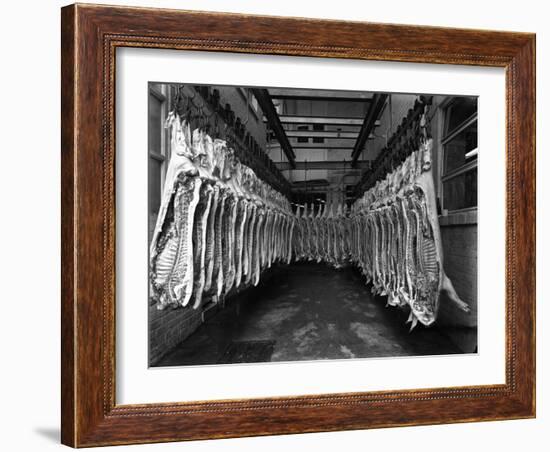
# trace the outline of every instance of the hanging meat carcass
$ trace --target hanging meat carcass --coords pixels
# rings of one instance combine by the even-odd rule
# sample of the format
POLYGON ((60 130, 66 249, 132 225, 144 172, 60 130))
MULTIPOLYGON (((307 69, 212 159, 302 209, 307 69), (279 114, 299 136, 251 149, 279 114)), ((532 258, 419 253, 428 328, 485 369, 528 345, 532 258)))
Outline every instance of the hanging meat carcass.
POLYGON ((372 283, 372 292, 388 296, 388 305, 399 306, 409 305, 411 312, 409 319, 412 330, 418 321, 427 326, 433 324, 437 317, 440 295, 444 291, 463 311, 469 311, 468 305, 459 298, 451 282, 443 270, 443 256, 439 225, 437 217, 431 163, 432 140, 425 140, 419 150, 412 153, 400 167, 370 189, 354 205, 351 219, 355 229, 357 245, 352 248, 352 261, 357 262, 368 281, 372 283))
POLYGON ((458 296, 451 282, 443 270, 443 256, 431 165, 432 140, 424 140, 419 150, 411 154, 402 165, 368 191, 349 209, 344 205, 332 204, 321 213, 321 206, 315 214, 314 205, 298 207, 296 214, 297 235, 301 240, 294 240, 294 259, 323 261, 337 268, 352 263, 359 267, 367 282, 371 284, 373 293, 386 296, 388 305, 410 307, 411 330, 419 322, 427 326, 433 324, 437 317, 440 296, 442 291, 466 313, 470 308, 458 296))
POLYGON ((195 210, 198 202, 202 181, 193 162, 193 149, 191 145, 191 133, 188 125, 182 125, 177 116, 173 112, 167 119, 167 125, 172 128, 171 139, 171 157, 165 179, 165 183, 160 207, 150 246, 150 288, 152 296, 157 302, 158 309, 162 309, 168 305, 186 305, 191 297, 193 288, 193 223, 195 210))
POLYGON ((167 126, 171 128, 171 157, 166 175, 161 205, 150 245, 150 279, 151 295, 160 310, 169 305, 186 306, 193 299, 193 307, 198 308, 206 296, 215 301, 241 285, 258 284, 261 272, 276 263, 289 263, 291 259, 325 262, 338 268, 351 262, 358 266, 375 293, 387 296, 389 305, 410 306, 412 327, 419 321, 425 325, 431 325, 437 317, 440 293, 444 292, 466 312, 469 307, 460 300, 443 269, 442 250, 431 168, 431 140, 425 141, 420 149, 409 156, 401 166, 369 190, 349 209, 343 205, 317 206, 311 205, 298 206, 293 216, 287 199, 258 178, 251 169, 241 164, 224 140, 213 140, 203 131, 197 129, 192 134, 188 125, 173 113, 168 116, 167 126))
POLYGON ((193 264, 194 274, 194 286, 193 290, 194 306, 196 308, 200 305, 205 285, 206 273, 206 256, 207 242, 208 222, 212 201, 213 190, 212 185, 215 182, 212 176, 213 160, 213 156, 212 141, 209 136, 197 129, 193 133, 193 142, 195 145, 194 161, 199 172, 198 176, 201 180, 201 188, 199 192, 199 201, 195 211, 193 229, 193 242, 194 260, 193 264))
POLYGON ((240 163, 225 141, 211 138, 203 130, 197 129, 192 133, 188 124, 181 121, 177 114, 171 113, 166 122, 171 131, 171 157, 168 165, 160 208, 150 246, 150 294, 160 310, 168 306, 186 306, 192 299, 194 308, 200 307, 205 297, 215 301, 241 285, 258 284, 261 270, 277 262, 289 262, 292 249, 294 219, 288 202, 285 197, 256 177, 253 171, 240 163))

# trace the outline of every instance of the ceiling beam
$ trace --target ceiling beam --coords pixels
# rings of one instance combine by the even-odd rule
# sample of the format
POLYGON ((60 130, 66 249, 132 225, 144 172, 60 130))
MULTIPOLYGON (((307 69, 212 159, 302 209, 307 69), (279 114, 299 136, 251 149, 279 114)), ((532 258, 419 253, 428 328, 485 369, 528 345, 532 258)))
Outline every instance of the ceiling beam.
POLYGON ((316 100, 321 98, 325 98, 329 100, 336 100, 349 99, 353 101, 363 102, 367 102, 371 100, 373 96, 373 93, 367 92, 351 91, 329 90, 305 89, 270 88, 268 90, 272 98, 301 98, 299 99, 310 98, 316 100))
POLYGON ((363 122, 363 118, 353 117, 333 117, 315 116, 281 115, 280 118, 281 123, 288 124, 321 124, 332 125, 355 126, 361 126, 363 122))
POLYGON ((317 193, 326 193, 328 190, 328 185, 318 186, 306 186, 302 185, 300 186, 292 186, 291 191, 294 194, 301 195, 317 193))
MULTIPOLYGON (((320 143, 315 143, 311 142, 305 143, 293 143, 292 146, 295 151, 302 149, 324 150, 329 149, 333 149, 346 150, 351 152, 353 149, 353 143, 348 140, 344 143, 334 142, 332 139, 330 142, 320 143)), ((279 149, 279 145, 277 145, 267 147, 271 151, 275 151, 279 149)))
POLYGON ((358 103, 367 103, 371 102, 371 98, 342 97, 324 96, 320 96, 315 95, 311 96, 305 96, 290 94, 281 94, 275 95, 271 94, 273 99, 282 100, 310 101, 335 102, 358 103))
POLYGON ((363 122, 359 135, 352 152, 352 165, 355 166, 367 140, 371 134, 375 126, 377 120, 389 95, 377 93, 373 96, 373 100, 363 122))
MULTIPOLYGON (((295 161, 295 168, 292 168, 288 162, 276 162, 275 164, 278 169, 282 171, 293 169, 299 170, 348 170, 352 170, 351 163, 350 161, 333 161, 330 160, 326 161, 295 161)), ((370 161, 367 160, 357 161, 357 165, 355 169, 366 169, 370 168, 370 161)))
POLYGON ((307 188, 311 189, 315 187, 325 187, 329 186, 329 184, 328 180, 324 179, 313 179, 315 180, 310 180, 296 181, 292 182, 291 187, 292 185, 292 189, 301 188, 307 188))
POLYGON ((253 88, 252 91, 258 102, 265 116, 270 127, 273 131, 277 140, 278 140, 290 164, 294 167, 295 161, 295 155, 278 115, 269 93, 266 89, 253 88))
POLYGON ((306 130, 304 131, 290 130, 286 130, 286 133, 289 138, 296 138, 300 137, 311 138, 339 139, 352 139, 357 140, 359 133, 357 132, 328 131, 310 131, 306 130))

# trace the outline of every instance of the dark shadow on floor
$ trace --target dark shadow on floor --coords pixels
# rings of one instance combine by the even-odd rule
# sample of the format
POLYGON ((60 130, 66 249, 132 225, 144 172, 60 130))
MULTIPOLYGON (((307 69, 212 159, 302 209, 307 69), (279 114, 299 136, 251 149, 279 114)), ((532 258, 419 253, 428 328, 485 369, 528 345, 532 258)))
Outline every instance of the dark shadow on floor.
POLYGON ((373 296, 359 273, 352 267, 336 270, 323 264, 303 263, 283 267, 268 281, 235 300, 204 324, 186 340, 166 355, 156 366, 204 365, 226 362, 229 355, 236 356, 232 362, 257 362, 434 355, 463 353, 437 326, 427 328, 419 324, 411 333, 406 322, 409 313, 399 308, 385 306, 386 298, 373 296), (227 349, 235 346, 239 351, 232 354, 227 349))

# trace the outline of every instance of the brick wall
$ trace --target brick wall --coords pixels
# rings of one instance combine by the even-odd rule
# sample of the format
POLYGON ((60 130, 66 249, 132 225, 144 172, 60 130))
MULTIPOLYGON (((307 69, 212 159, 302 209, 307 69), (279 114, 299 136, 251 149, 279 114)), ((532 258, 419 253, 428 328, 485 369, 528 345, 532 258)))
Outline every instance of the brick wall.
POLYGON ((477 225, 461 225, 459 226, 447 226, 441 227, 441 231, 444 257, 444 267, 446 273, 452 281, 455 288, 461 299, 470 305, 472 310, 469 315, 454 307, 453 303, 445 303, 446 299, 441 302, 441 321, 450 324, 464 326, 475 326, 477 315, 477 225))
POLYGON ((470 225, 442 226, 441 231, 444 259, 444 270, 453 283, 455 289, 462 300, 470 305, 471 313, 466 313, 459 309, 443 294, 440 300, 440 308, 438 320, 438 324, 442 326, 451 339, 465 352, 474 352, 477 342, 477 306, 478 302, 477 291, 477 224, 470 225))
POLYGON ((212 296, 205 295, 201 307, 194 310, 191 304, 185 307, 170 308, 160 311, 154 306, 149 306, 149 365, 153 366, 166 354, 196 331, 205 320, 215 315, 231 304, 241 302, 257 295, 257 291, 272 278, 281 272, 279 264, 274 264, 269 268, 264 270, 261 274, 259 285, 254 287, 251 282, 247 285, 243 284, 237 288, 233 288, 226 296, 221 298, 218 303, 213 303, 212 296))
POLYGON ((194 332, 200 325, 202 321, 202 309, 195 310, 193 307, 189 306, 178 308, 170 308, 160 311, 154 306, 149 306, 149 364, 154 365, 166 353, 194 332))

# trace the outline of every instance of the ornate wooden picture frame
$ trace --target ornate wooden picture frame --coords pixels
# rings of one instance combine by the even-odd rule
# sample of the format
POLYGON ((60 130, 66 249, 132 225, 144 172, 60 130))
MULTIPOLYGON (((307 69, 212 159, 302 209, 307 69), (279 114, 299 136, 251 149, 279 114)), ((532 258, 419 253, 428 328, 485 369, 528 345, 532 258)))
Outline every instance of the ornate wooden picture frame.
POLYGON ((62 396, 62 443, 75 447, 188 440, 492 420, 535 417, 535 38, 533 34, 425 27, 151 9, 82 5, 62 8, 62 396), (115 107, 115 50, 121 47, 135 47, 408 62, 504 67, 506 74, 506 383, 501 385, 476 386, 198 402, 180 402, 140 405, 116 405, 115 400, 115 107))

